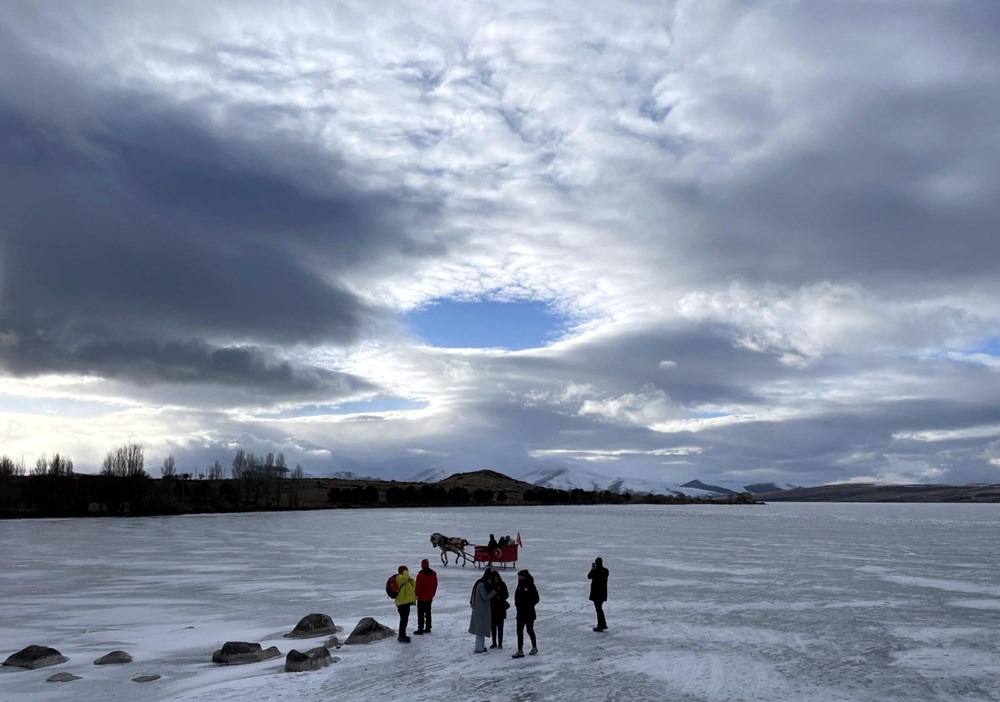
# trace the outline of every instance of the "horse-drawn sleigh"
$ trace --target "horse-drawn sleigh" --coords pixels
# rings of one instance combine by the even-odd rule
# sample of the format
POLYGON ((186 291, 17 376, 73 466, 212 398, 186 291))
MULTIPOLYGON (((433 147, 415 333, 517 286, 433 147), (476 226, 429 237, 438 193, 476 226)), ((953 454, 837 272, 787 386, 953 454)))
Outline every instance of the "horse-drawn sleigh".
POLYGON ((518 544, 513 542, 498 546, 494 549, 490 549, 485 545, 473 545, 474 552, 470 554, 465 550, 470 544, 468 540, 458 537, 448 537, 440 533, 433 533, 430 538, 432 545, 440 549, 442 565, 449 565, 448 553, 455 555, 455 564, 461 559, 463 568, 470 559, 476 567, 498 567, 503 568, 516 567, 518 551, 518 544))
POLYGON ((497 567, 501 568, 516 567, 518 552, 518 547, 516 543, 509 543, 491 550, 486 545, 476 545, 474 548, 474 564, 478 567, 497 567))

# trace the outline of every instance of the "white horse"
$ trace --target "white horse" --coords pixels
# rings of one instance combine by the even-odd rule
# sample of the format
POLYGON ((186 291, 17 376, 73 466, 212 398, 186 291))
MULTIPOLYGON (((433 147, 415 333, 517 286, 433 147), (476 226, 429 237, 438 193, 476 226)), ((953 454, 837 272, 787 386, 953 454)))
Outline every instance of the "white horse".
POLYGON ((462 558, 463 568, 468 560, 468 555, 464 550, 469 543, 467 540, 459 537, 448 537, 440 533, 433 533, 430 538, 432 545, 441 549, 441 558, 443 565, 448 566, 448 560, 447 555, 449 552, 455 554, 455 562, 462 558))

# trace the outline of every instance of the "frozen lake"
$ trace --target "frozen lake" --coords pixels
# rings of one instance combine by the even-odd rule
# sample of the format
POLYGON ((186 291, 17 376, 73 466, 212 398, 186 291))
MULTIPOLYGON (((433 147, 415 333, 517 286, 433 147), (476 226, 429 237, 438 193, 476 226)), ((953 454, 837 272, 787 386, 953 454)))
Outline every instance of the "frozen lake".
MULTIPOLYGON (((0 667, 0 700, 414 700, 658 700, 683 701, 1000 700, 1000 505, 786 504, 762 506, 628 506, 350 510, 109 520, 0 521, 3 561, 0 606, 0 655, 5 657, 29 644, 52 645, 70 658, 69 663, 33 671, 0 667), (343 660, 321 671, 285 675, 282 660, 221 669, 210 662, 212 652, 229 639, 306 650, 310 643, 281 638, 305 613, 326 612, 348 633, 362 616, 372 616, 395 629, 397 613, 383 592, 384 579, 402 563, 415 573, 426 556, 440 575, 433 634, 403 646, 392 640, 333 651, 343 660), (525 544, 517 567, 532 570, 541 595, 536 626, 540 656, 511 660, 516 641, 513 619, 508 621, 504 650, 473 656, 468 591, 480 572, 473 567, 442 566, 428 536, 436 530, 483 544, 490 534, 521 534, 525 544), (607 633, 595 634, 586 573, 598 554, 610 570, 607 633), (125 649, 136 659, 131 665, 95 667, 91 661, 114 649, 125 649), (45 678, 62 670, 85 678, 71 683, 46 683, 45 678), (146 673, 164 676, 141 686, 130 678, 146 673)), ((514 574, 504 576, 513 591, 514 574)))

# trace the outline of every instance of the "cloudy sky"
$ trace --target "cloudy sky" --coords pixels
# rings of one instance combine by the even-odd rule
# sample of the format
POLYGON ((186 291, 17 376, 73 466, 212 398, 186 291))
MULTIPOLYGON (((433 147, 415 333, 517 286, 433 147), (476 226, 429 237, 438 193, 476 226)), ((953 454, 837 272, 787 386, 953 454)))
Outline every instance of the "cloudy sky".
POLYGON ((129 439, 144 442, 148 467, 173 452, 182 471, 230 459, 235 449, 281 452, 315 475, 344 470, 384 476, 491 468, 511 474, 561 467, 654 480, 961 482, 1000 482, 1000 44, 997 0, 662 0, 658 2, 166 2, 6 0, 0 7, 0 450, 32 464, 40 453, 70 454, 79 471, 94 471, 108 450, 129 439))

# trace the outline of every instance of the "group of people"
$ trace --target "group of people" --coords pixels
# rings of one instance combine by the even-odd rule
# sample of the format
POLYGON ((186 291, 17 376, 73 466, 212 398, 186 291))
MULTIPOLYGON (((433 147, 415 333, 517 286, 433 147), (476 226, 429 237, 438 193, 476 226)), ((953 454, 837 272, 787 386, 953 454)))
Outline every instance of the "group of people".
POLYGON ((515 540, 508 535, 502 536, 498 541, 495 537, 491 532, 486 548, 488 551, 494 551, 501 547, 515 543, 515 540))
POLYGON ((437 576, 435 571, 430 568, 428 559, 422 559, 421 568, 415 579, 410 576, 408 569, 405 565, 400 565, 396 576, 397 594, 394 601, 399 614, 398 642, 409 643, 411 639, 406 632, 412 605, 417 604, 417 628, 414 632, 415 635, 422 635, 431 632, 432 620, 431 610, 432 602, 437 590, 437 576))
MULTIPOLYGON (((491 637, 490 649, 503 649, 504 625, 510 605, 510 592, 499 572, 488 567, 474 585, 470 594, 471 615, 469 633, 475 636, 474 653, 487 653, 485 642, 487 634, 491 637)), ((415 579, 411 577, 405 565, 399 566, 396 582, 398 593, 394 601, 399 613, 398 641, 408 644, 411 640, 406 633, 412 604, 417 604, 417 627, 414 634, 419 635, 432 632, 431 605, 437 590, 437 575, 429 566, 429 561, 425 558, 415 579)), ((534 626, 539 595, 532 575, 527 569, 517 572, 517 583, 514 593, 514 604, 516 616, 517 649, 512 658, 524 658, 524 634, 526 630, 532 645, 528 655, 538 654, 537 641, 534 626)), ((602 632, 608 629, 602 604, 607 600, 609 570, 604 567, 602 558, 598 557, 593 563, 587 577, 591 581, 589 598, 594 604, 597 621, 593 631, 602 632)))
MULTIPOLYGON (((470 597, 471 618, 468 632, 476 637, 474 653, 486 653, 485 638, 489 633, 492 642, 490 648, 503 648, 504 625, 509 607, 509 589, 498 572, 488 568, 483 575, 474 585, 470 597)), ((523 658, 524 633, 526 629, 532 646, 529 654, 534 656, 538 652, 536 635, 534 631, 535 607, 539 601, 539 595, 532 576, 528 570, 520 570, 517 575, 518 580, 514 595, 514 604, 516 613, 517 635, 518 647, 512 658, 523 658)))

